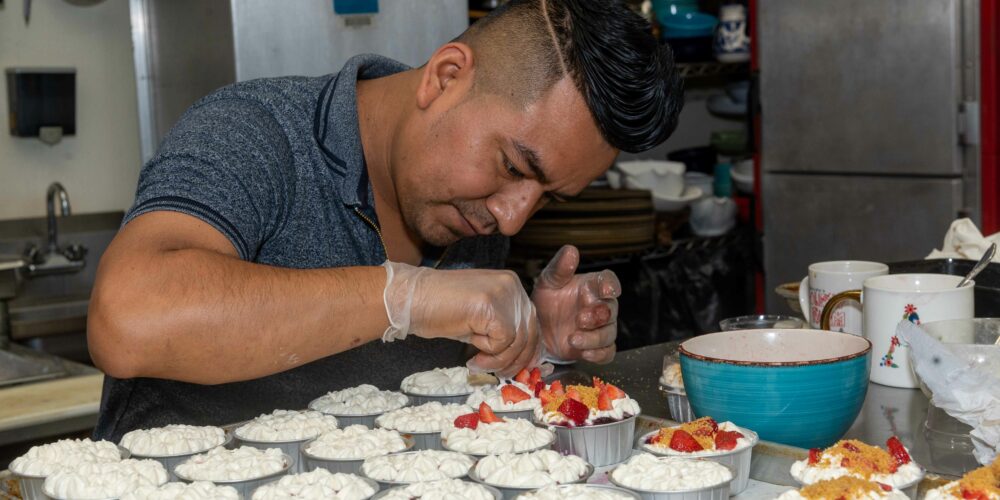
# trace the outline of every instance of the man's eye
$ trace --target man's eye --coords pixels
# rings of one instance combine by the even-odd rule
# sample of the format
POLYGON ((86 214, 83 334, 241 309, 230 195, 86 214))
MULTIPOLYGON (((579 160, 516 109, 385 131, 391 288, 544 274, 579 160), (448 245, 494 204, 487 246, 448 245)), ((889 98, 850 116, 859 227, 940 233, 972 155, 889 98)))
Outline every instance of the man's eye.
POLYGON ((505 159, 504 160, 505 167, 509 175, 515 178, 519 179, 525 177, 509 160, 505 159))

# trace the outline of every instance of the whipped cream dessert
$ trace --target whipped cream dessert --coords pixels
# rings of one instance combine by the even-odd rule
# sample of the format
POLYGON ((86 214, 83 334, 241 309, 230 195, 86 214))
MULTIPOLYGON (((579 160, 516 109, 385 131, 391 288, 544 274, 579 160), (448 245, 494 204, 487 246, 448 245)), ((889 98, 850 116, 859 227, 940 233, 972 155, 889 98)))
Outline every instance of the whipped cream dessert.
POLYGON ((534 492, 525 493, 517 497, 520 500, 634 500, 634 497, 624 492, 606 488, 601 488, 590 485, 580 484, 573 484, 569 485, 555 485, 546 487, 534 492))
POLYGON ((682 376, 681 367, 679 363, 673 363, 664 368, 661 374, 659 381, 660 384, 671 388, 683 390, 684 388, 684 384, 682 376))
POLYGON ((262 442, 284 442, 311 439, 331 430, 337 429, 338 423, 334 416, 321 413, 317 411, 293 411, 280 409, 268 414, 263 414, 235 430, 236 437, 244 440, 262 442))
POLYGON ((908 496, 899 490, 888 485, 881 484, 849 476, 843 476, 839 478, 820 481, 799 490, 790 490, 777 497, 778 500, 825 500, 829 499, 858 500, 908 500, 908 496))
POLYGON ((46 478, 43 488, 48 496, 64 499, 99 499, 118 498, 126 493, 144 486, 160 486, 168 481, 168 473, 160 463, 154 460, 141 460, 129 459, 115 462, 81 464, 73 469, 61 469, 46 478))
POLYGON ((809 458, 794 462, 791 468, 791 475, 802 484, 809 485, 822 480, 833 479, 843 476, 851 476, 900 488, 904 488, 923 478, 923 470, 911 459, 908 451, 895 436, 886 441, 889 451, 855 440, 843 440, 822 451, 816 449, 810 450, 809 458))
POLYGON ((704 417, 678 426, 661 428, 659 432, 650 437, 646 442, 642 444, 643 448, 657 454, 697 457, 709 456, 730 453, 744 449, 753 445, 752 435, 749 431, 741 429, 731 422, 716 423, 711 417, 704 417))
POLYGON ((716 486, 733 479, 731 471, 726 467, 715 462, 675 457, 659 457, 646 453, 633 456, 633 457, 613 471, 611 476, 618 484, 631 489, 666 492, 693 490, 716 486))
POLYGON ((290 499, 319 500, 335 499, 342 500, 364 500, 375 494, 376 489, 356 475, 341 473, 332 473, 324 469, 317 469, 310 472, 284 476, 279 481, 270 483, 260 487, 253 494, 252 500, 290 499))
POLYGON ((466 366, 447 368, 436 368, 430 371, 414 373, 404 378, 401 384, 401 390, 407 393, 431 396, 445 396, 469 394, 475 389, 468 382, 469 371, 466 366))
POLYGON ((120 451, 116 445, 107 441, 94 442, 89 439, 76 440, 70 439, 64 439, 56 442, 32 447, 27 453, 17 458, 10 463, 9 468, 14 473, 26 476, 47 476, 64 468, 74 469, 83 464, 117 462, 121 460, 120 451))
POLYGON ((434 401, 422 405, 402 408, 388 412, 376 418, 376 424, 380 427, 406 433, 416 433, 439 432, 460 415, 472 412, 472 408, 466 405, 452 404, 444 404, 434 401))
POLYGON ((493 494, 481 485, 456 479, 446 479, 412 484, 407 486, 394 488, 388 491, 386 495, 380 498, 390 500, 409 500, 413 499, 436 500, 494 500, 493 494))
POLYGON ((402 408, 408 403, 408 399, 403 393, 392 391, 383 391, 372 385, 364 384, 356 387, 330 392, 312 401, 309 405, 310 409, 328 414, 353 416, 360 415, 370 415, 402 408))
POLYGON ((231 450, 220 448, 215 448, 203 454, 195 455, 175 468, 176 474, 186 480, 219 482, 226 481, 238 481, 255 479, 282 471, 288 464, 280 449, 274 448, 263 450, 247 446, 231 450))
POLYGON ((990 464, 976 469, 967 473, 960 479, 930 490, 925 495, 925 500, 942 500, 965 499, 990 500, 1000 500, 1000 457, 990 464))
POLYGON ((595 377, 593 386, 571 385, 564 388, 558 380, 540 391, 539 396, 542 406, 535 409, 534 414, 537 421, 557 426, 577 427, 617 422, 639 414, 640 408, 637 401, 628 397, 623 391, 611 384, 606 384, 595 377))
POLYGON ((476 387, 465 403, 474 408, 478 408, 480 404, 484 402, 497 412, 501 412, 525 410, 533 410, 541 406, 541 400, 532 396, 534 392, 524 384, 514 381, 498 386, 488 386, 476 387), (527 399, 505 397, 504 391, 510 392, 510 386, 518 390, 517 394, 527 396, 527 399))
POLYGON ((303 450, 316 458, 332 460, 358 460, 402 451, 406 448, 406 444, 402 436, 397 431, 385 429, 370 429, 362 425, 353 425, 343 429, 339 429, 328 432, 311 442, 303 450))
POLYGON ((536 426, 526 419, 511 419, 506 421, 491 423, 481 422, 474 428, 456 428, 452 423, 442 430, 442 438, 447 440, 446 447, 451 450, 469 454, 478 455, 505 453, 514 453, 534 450, 551 444, 556 439, 553 431, 536 426))
POLYGON ((131 431, 124 435, 120 444, 133 454, 148 457, 161 457, 204 452, 210 449, 223 444, 226 439, 225 432, 220 428, 212 426, 168 425, 158 428, 131 431))
POLYGON ((419 451, 403 453, 370 458, 366 459, 362 466, 362 472, 368 477, 377 481, 408 483, 446 479, 459 478, 467 475, 474 463, 472 458, 457 452, 434 450, 423 450, 419 451))
POLYGON ((474 470, 479 479, 487 484, 504 487, 529 488, 541 488, 545 486, 556 484, 571 483, 583 480, 588 471, 588 464, 582 459, 574 455, 564 455, 552 450, 539 450, 532 453, 491 455, 478 460, 474 470))
POLYGON ((239 500, 239 493, 232 486, 218 486, 208 481, 199 481, 192 483, 171 482, 158 487, 154 486, 143 486, 122 496, 120 500, 239 500))

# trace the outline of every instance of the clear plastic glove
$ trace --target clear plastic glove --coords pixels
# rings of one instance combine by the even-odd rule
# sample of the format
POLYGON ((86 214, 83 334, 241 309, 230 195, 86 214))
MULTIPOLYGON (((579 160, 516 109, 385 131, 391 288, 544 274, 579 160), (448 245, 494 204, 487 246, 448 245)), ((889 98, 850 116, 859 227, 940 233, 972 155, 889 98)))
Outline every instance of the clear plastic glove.
POLYGON ((615 352, 615 340, 617 333, 618 298, 621 293, 621 285, 616 275, 610 270, 579 275, 575 274, 579 261, 579 251, 573 246, 567 245, 562 247, 544 269, 537 280, 531 298, 537 309, 543 335, 544 346, 549 355, 564 361, 582 359, 597 363, 606 363, 613 359, 615 352))
POLYGON ((540 328, 535 308, 515 274, 509 271, 471 269, 467 270, 439 270, 386 261, 387 280, 384 292, 384 301, 390 325, 383 334, 383 341, 388 342, 404 338, 409 334, 425 338, 448 338, 472 344, 481 352, 469 360, 468 366, 473 372, 490 371, 502 376, 513 376, 522 368, 532 366, 540 356, 541 346, 539 335, 540 328))

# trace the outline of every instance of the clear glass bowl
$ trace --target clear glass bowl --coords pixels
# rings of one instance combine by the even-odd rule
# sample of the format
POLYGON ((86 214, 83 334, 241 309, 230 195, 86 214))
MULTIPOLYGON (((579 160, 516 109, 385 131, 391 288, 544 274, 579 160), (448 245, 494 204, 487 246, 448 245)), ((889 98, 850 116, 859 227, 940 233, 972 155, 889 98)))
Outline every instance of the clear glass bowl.
POLYGON ((800 318, 783 315, 749 315, 723 319, 719 324, 722 331, 757 329, 771 329, 775 328, 786 329, 797 329, 806 328, 804 321, 800 318))

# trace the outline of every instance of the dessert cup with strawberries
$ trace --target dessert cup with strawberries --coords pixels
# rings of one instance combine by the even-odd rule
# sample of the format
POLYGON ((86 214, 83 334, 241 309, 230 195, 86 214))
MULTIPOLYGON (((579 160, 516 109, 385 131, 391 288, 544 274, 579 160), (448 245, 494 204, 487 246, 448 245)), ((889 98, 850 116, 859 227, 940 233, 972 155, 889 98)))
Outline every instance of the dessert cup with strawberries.
POLYGON ((940 487, 929 490, 925 496, 925 500, 1000 500, 1000 458, 996 458, 991 464, 976 469, 967 473, 958 480, 950 482, 940 487))
POLYGON ((662 456, 676 456, 692 458, 702 458, 728 466, 735 474, 730 488, 733 495, 738 494, 746 489, 749 479, 752 449, 759 439, 756 433, 748 429, 739 427, 730 422, 717 423, 712 417, 704 417, 678 426, 665 427, 642 436, 639 441, 639 446, 645 451, 662 456))
POLYGON ((842 476, 838 478, 823 480, 797 490, 790 490, 778 496, 776 500, 801 500, 824 499, 863 500, 908 500, 906 494, 889 485, 861 479, 851 476, 842 476))
POLYGON ((443 427, 441 434, 441 444, 444 449, 479 457, 504 453, 523 453, 549 448, 555 440, 554 432, 541 426, 537 426, 527 419, 505 419, 496 415, 488 404, 482 402, 477 411, 457 416, 452 423, 443 427))
POLYGON ((824 450, 816 448, 810 450, 807 459, 794 462, 790 472, 794 479, 805 485, 810 485, 822 480, 833 479, 843 476, 851 476, 892 486, 902 491, 911 498, 916 498, 917 488, 924 475, 924 470, 912 460, 908 451, 898 438, 893 436, 886 441, 887 450, 855 440, 842 440, 824 450))
POLYGON ((478 408, 483 403, 489 405, 496 414, 505 419, 524 419, 531 420, 534 415, 534 410, 542 405, 537 395, 545 385, 542 381, 540 369, 536 367, 531 370, 522 369, 512 381, 495 386, 477 387, 468 397, 465 403, 474 408, 478 408))
POLYGON ((553 448, 558 451, 579 456, 597 468, 622 462, 631 455, 636 416, 641 412, 638 403, 619 388, 594 377, 591 385, 564 385, 558 380, 539 389, 540 407, 535 410, 536 421, 552 428, 556 434, 556 441, 553 448))

